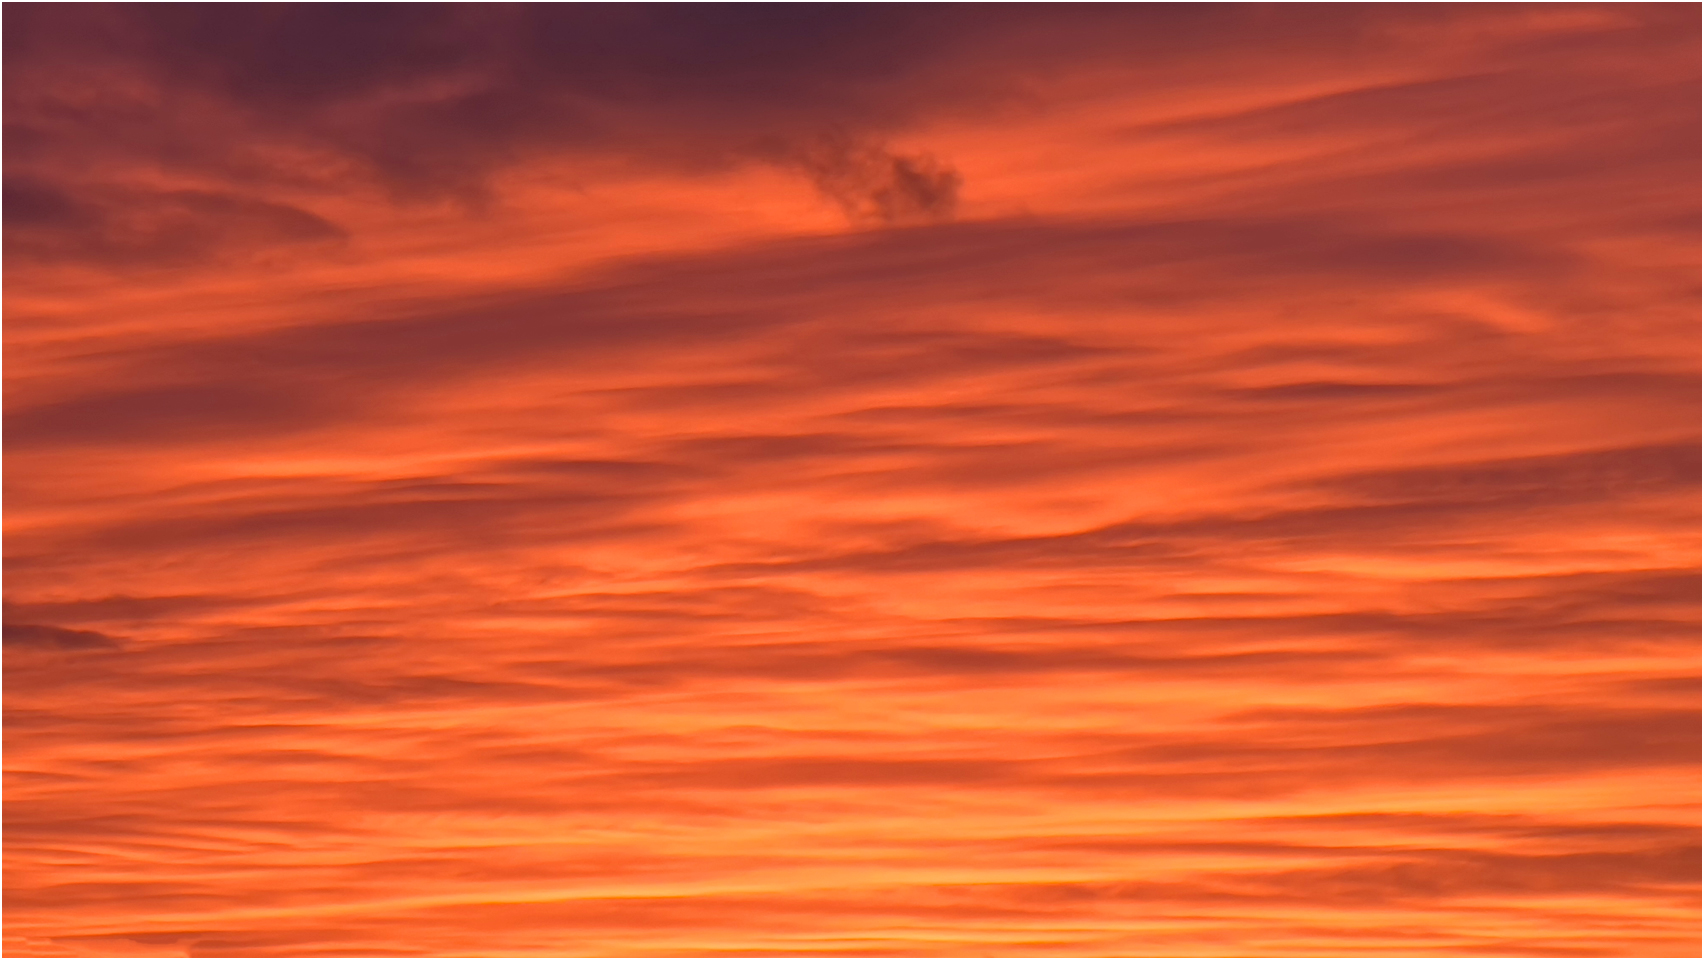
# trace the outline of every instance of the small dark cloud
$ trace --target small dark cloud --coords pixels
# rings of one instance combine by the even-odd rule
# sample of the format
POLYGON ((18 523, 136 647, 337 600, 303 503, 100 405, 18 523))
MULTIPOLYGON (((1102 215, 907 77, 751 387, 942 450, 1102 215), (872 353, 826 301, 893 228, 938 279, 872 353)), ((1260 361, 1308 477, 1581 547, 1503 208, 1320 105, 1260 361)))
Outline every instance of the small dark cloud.
POLYGON ((117 639, 96 631, 70 629, 46 625, 26 624, 7 624, 3 626, 4 645, 8 648, 54 650, 79 650, 116 649, 121 645, 117 639))
POLYGON ((862 225, 899 225, 950 220, 956 209, 962 178, 957 171, 928 155, 898 155, 875 143, 861 143, 841 134, 823 138, 797 153, 795 162, 805 170, 818 191, 838 205, 852 223, 862 225))

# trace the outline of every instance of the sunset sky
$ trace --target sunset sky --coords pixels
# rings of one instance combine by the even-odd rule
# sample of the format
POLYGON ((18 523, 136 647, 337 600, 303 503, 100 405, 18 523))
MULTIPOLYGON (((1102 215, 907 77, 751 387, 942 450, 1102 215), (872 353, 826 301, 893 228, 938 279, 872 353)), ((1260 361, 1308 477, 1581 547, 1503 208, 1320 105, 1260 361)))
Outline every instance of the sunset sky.
POLYGON ((1688 3, 665 4, 15 3, 6 12, 8 957, 1696 957, 1698 4, 1688 3))

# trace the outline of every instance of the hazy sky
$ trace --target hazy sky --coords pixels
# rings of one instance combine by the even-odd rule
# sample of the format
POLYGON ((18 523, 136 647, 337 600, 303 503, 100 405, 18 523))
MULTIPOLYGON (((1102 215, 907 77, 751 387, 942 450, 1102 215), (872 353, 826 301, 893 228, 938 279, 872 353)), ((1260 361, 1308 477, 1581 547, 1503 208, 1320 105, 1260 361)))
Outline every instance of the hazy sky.
POLYGON ((8 351, 8 957, 727 957, 1696 957, 1697 4, 1685 3, 668 4, 16 3, 6 12, 8 351))

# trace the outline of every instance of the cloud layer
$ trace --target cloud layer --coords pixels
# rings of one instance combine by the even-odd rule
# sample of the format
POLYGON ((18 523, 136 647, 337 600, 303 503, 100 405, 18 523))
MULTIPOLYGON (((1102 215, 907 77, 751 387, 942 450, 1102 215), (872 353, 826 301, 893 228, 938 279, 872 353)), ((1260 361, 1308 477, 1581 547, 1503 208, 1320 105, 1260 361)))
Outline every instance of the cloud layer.
POLYGON ((759 19, 733 5, 84 5, 14 5, 10 36, 12 316, 8 955, 19 956, 1677 956, 1696 952, 1695 10, 1674 5, 800 5, 759 19))

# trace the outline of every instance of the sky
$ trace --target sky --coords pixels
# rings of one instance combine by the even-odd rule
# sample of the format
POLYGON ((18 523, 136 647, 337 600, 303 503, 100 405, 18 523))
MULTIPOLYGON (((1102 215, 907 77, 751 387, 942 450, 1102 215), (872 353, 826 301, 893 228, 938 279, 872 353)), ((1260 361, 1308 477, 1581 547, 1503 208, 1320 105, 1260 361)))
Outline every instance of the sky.
POLYGON ((8 957, 1696 957, 1698 5, 1688 3, 668 4, 14 4, 6 9, 8 957))

